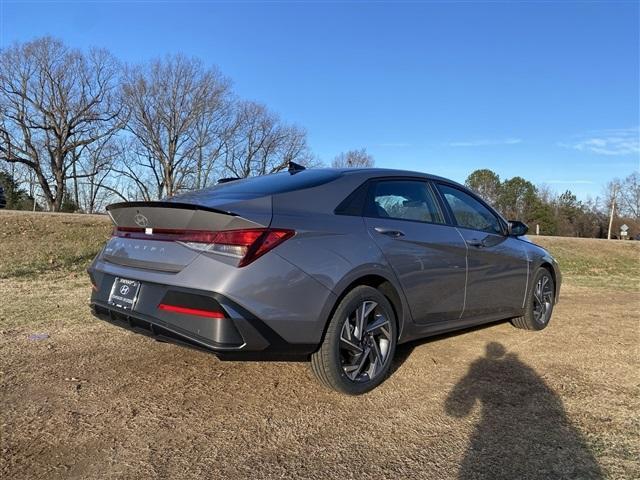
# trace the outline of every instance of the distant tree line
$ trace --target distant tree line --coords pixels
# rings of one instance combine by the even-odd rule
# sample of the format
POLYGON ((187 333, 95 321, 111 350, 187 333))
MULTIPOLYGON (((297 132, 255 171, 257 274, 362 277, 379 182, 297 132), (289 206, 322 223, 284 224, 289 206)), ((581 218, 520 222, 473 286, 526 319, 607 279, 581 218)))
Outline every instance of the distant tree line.
MULTIPOLYGON (((4 189, 8 208, 36 210, 98 212, 112 201, 161 199, 185 191, 207 187, 226 177, 242 178, 282 171, 291 161, 308 166, 318 166, 324 163, 310 150, 305 129, 285 122, 264 105, 239 98, 233 91, 230 80, 216 68, 205 66, 200 60, 180 55, 168 56, 140 64, 123 64, 106 50, 92 48, 87 51, 74 49, 51 37, 43 37, 30 42, 18 43, 0 50, 0 184, 4 189)), ((638 173, 609 183, 603 196, 582 202, 570 191, 557 195, 545 186, 536 186, 520 176, 504 180, 490 170, 476 170, 465 182, 509 218, 524 220, 534 231, 537 224, 542 234, 593 237, 606 237, 610 211, 616 212, 613 231, 618 234, 621 223, 627 223, 635 234, 640 234, 640 198, 638 173)), ((355 149, 337 155, 330 164, 336 168, 373 167, 375 159, 364 149, 355 149)))
MULTIPOLYGON (((222 177, 244 177, 273 173, 286 168, 290 160, 310 167, 322 163, 310 151, 305 130, 285 122, 262 104, 241 99, 233 92, 230 81, 216 67, 207 67, 198 59, 174 55, 135 65, 124 65, 106 50, 92 49, 85 51, 71 48, 50 36, 24 43, 18 43, 0 50, 0 168, 5 189, 12 192, 11 208, 30 206, 54 211, 75 210, 90 212, 101 211, 109 201, 138 199, 151 200, 171 196, 183 191, 208 187, 222 177)), ((358 166, 364 156, 370 165, 374 162, 363 150, 345 153, 348 166, 358 166)))
POLYGON ((541 234, 550 235, 605 238, 607 235, 612 207, 614 212, 614 221, 612 226, 613 236, 618 236, 621 224, 628 224, 630 235, 640 235, 640 174, 636 171, 623 179, 615 179, 607 184, 602 196, 581 201, 569 190, 557 195, 544 185, 537 187, 521 176, 503 180, 493 171, 486 169, 473 171, 467 178, 465 184, 500 211, 508 219, 515 219, 523 221, 529 225, 531 233, 535 233, 537 224, 541 234))

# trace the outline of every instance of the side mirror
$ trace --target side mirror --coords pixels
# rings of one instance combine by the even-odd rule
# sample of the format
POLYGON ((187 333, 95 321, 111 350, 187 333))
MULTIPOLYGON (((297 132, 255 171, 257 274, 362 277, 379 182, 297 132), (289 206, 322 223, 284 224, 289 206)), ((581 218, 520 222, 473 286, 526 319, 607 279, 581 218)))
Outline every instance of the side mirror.
POLYGON ((508 235, 516 237, 525 235, 528 231, 528 227, 525 223, 518 221, 508 221, 508 235))

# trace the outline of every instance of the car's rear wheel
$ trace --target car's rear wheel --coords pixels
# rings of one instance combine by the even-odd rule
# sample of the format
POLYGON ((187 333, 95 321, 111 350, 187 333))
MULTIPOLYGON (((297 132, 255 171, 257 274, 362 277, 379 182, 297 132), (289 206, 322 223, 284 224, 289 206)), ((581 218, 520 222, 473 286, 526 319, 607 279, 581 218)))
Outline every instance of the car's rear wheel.
POLYGON ((394 311, 388 299, 376 289, 368 286, 358 286, 349 292, 341 301, 330 320, 324 339, 318 351, 311 356, 311 367, 316 377, 325 385, 337 391, 351 395, 357 395, 370 391, 384 381, 389 372, 397 341, 397 326, 394 311))
POLYGON ((527 299, 524 316, 512 319, 512 324, 519 328, 530 330, 542 330, 547 326, 551 318, 555 301, 555 284, 551 272, 547 269, 541 266, 536 272, 534 276, 531 290, 527 299))

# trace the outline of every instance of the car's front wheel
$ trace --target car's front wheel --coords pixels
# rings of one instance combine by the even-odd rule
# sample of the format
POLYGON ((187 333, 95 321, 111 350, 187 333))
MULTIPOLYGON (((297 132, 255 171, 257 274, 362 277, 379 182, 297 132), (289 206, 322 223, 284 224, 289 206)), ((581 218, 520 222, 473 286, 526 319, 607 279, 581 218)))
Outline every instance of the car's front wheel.
POLYGON ((323 384, 337 391, 351 395, 357 395, 370 391, 384 381, 389 372, 397 341, 397 326, 394 311, 388 299, 376 289, 368 286, 358 286, 349 292, 341 301, 330 320, 324 339, 318 351, 311 356, 311 364, 314 374, 323 384))
POLYGON ((542 330, 547 326, 551 318, 555 301, 555 286, 551 271, 541 266, 536 272, 533 278, 532 287, 526 302, 524 315, 511 320, 512 324, 519 328, 529 330, 542 330))

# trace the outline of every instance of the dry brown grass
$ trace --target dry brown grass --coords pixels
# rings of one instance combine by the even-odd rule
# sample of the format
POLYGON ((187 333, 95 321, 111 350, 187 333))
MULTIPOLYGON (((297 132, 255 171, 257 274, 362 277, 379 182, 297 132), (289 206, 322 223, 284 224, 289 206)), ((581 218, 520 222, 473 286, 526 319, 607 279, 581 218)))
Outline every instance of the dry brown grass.
POLYGON ((636 291, 640 290, 640 241, 614 241, 603 239, 587 239, 581 238, 532 236, 531 240, 549 250, 560 264, 563 274, 573 285, 619 290, 636 291))
POLYGON ((107 215, 87 215, 36 213, 29 213, 14 211, 0 211, 0 279, 19 276, 33 277, 45 272, 56 271, 72 272, 84 270, 90 261, 94 257, 111 233, 111 223, 107 215))
MULTIPOLYGON (((564 291, 549 329, 536 333, 519 331, 504 323, 401 347, 393 374, 381 387, 364 397, 347 397, 322 389, 312 378, 305 363, 223 363, 210 355, 156 342, 96 321, 88 314, 89 285, 81 271, 86 260, 69 247, 72 264, 43 275, 34 273, 40 268, 0 265, 0 358, 1 405, 0 477, 9 479, 98 478, 470 478, 640 478, 640 431, 639 342, 640 298, 637 290, 610 287, 611 270, 595 275, 597 281, 590 285, 583 273, 584 260, 572 263, 572 256, 601 259, 597 265, 638 254, 620 242, 598 243, 568 239, 541 239, 559 256, 565 272, 564 291), (487 357, 487 346, 496 341, 507 351, 500 357, 487 357), (50 335, 45 341, 31 341, 27 336, 40 331, 50 335)), ((47 235, 32 235, 33 241, 46 243, 48 235, 56 235, 57 217, 49 217, 47 235)), ((29 244, 11 246, 13 254, 27 258, 29 244)), ((84 239, 76 247, 80 252, 94 239, 84 239)), ((627 276, 621 280, 625 287, 638 280, 627 276)), ((11 240, 2 236, 0 254, 11 240)), ((78 228, 77 236, 94 230, 78 228)))

